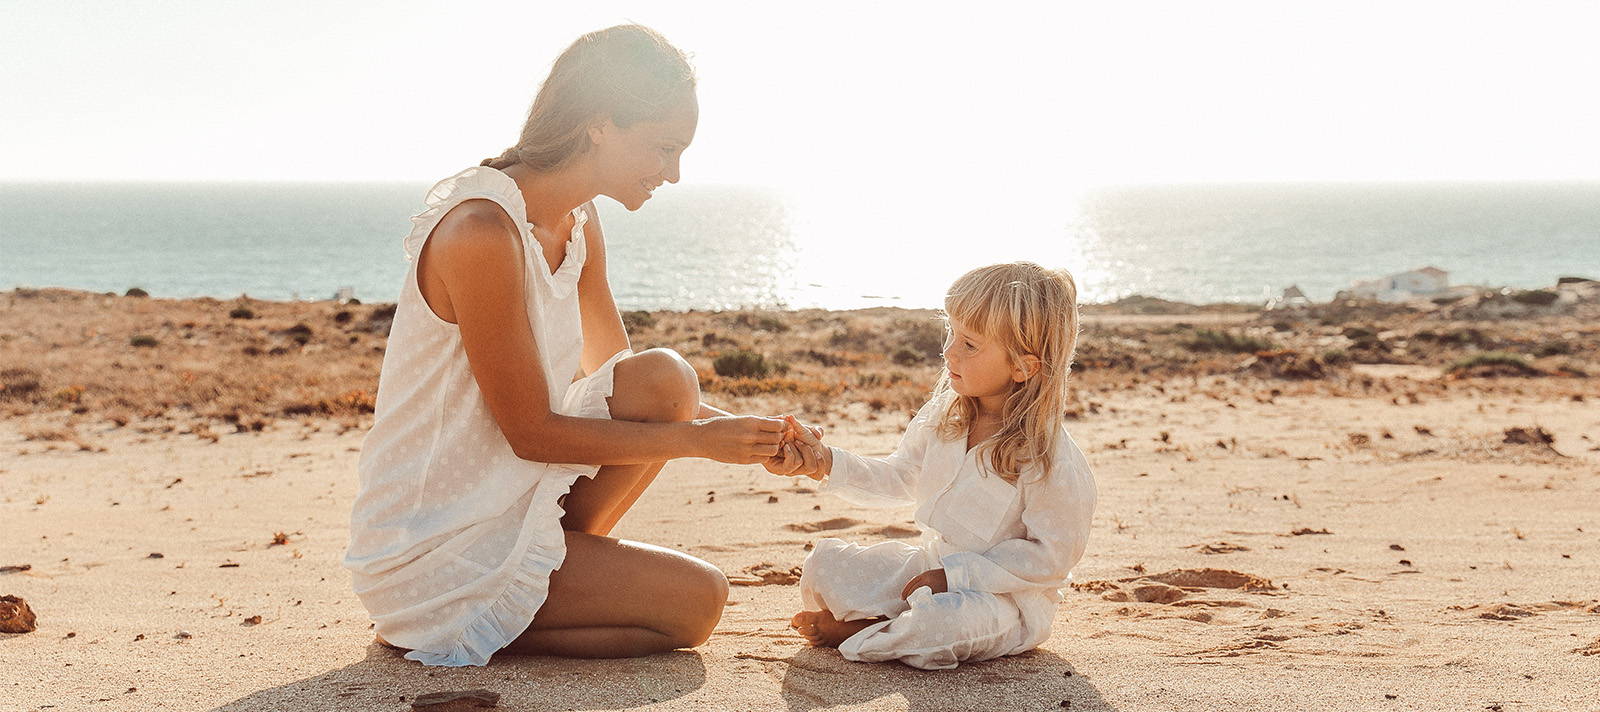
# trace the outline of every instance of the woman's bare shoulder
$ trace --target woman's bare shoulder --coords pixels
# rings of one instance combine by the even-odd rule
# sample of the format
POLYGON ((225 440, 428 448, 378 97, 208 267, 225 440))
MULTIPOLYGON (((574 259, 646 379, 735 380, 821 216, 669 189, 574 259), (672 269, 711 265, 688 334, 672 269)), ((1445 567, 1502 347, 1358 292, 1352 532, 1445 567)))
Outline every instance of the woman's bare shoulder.
POLYGON ((488 260, 520 257, 521 243, 516 226, 504 210, 494 201, 486 199, 471 199, 463 202, 450 210, 439 222, 429 240, 436 256, 451 262, 488 260))

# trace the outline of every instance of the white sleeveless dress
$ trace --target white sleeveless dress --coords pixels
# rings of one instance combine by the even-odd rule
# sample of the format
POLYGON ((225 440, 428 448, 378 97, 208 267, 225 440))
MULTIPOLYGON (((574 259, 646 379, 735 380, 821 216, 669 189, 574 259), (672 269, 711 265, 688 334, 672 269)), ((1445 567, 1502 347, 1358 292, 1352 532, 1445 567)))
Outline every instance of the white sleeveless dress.
POLYGON ((417 285, 416 263, 427 238, 448 211, 467 199, 487 199, 499 204, 519 227, 525 260, 527 307, 554 411, 571 417, 608 418, 614 365, 631 352, 620 351, 593 373, 576 380, 583 343, 576 286, 586 258, 583 207, 576 209, 564 260, 553 275, 527 222, 524 199, 511 177, 491 167, 472 167, 436 184, 425 197, 429 208, 415 217, 403 247, 410 265, 397 306, 380 377, 374 424, 365 440, 358 464, 360 487, 353 506, 349 547, 342 564, 352 573, 354 590, 370 613, 377 633, 390 643, 412 650, 404 657, 432 666, 482 665, 525 630, 547 596, 550 573, 561 566, 565 553, 559 502, 579 476, 595 476, 598 466, 531 462, 517 457, 494 421, 470 369, 457 326, 439 318, 425 302, 417 285))

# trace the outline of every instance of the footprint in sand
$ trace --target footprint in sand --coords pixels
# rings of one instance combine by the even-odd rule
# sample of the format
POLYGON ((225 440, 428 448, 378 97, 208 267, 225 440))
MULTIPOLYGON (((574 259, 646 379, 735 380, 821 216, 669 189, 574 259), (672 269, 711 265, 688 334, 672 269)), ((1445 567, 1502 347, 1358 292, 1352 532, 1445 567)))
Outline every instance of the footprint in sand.
POLYGON ((1265 649, 1270 650, 1279 648, 1278 641, 1254 638, 1205 649, 1176 654, 1175 656, 1211 658, 1220 657, 1236 657, 1253 654, 1265 649))
POLYGON ((816 522, 800 523, 792 523, 784 526, 788 529, 799 532, 812 533, 845 529, 862 524, 862 521, 846 517, 837 517, 816 522))
POLYGON ((1206 568, 1198 569, 1181 569, 1118 580, 1126 582, 1144 579, 1181 587, 1232 589, 1253 592, 1273 591, 1277 589, 1270 580, 1250 574, 1229 570, 1206 568))
POLYGON ((892 524, 867 531, 866 533, 884 537, 898 539, 919 537, 921 533, 919 529, 913 526, 897 524, 892 524))
POLYGON ((1270 580, 1253 575, 1235 571, 1206 568, 1198 569, 1181 569, 1114 580, 1090 581, 1071 584, 1074 589, 1095 593, 1134 588, 1120 584, 1163 584, 1181 589, 1227 589, 1251 592, 1264 592, 1278 589, 1270 580))
POLYGON ((1447 610, 1475 612, 1477 618, 1495 621, 1515 621, 1545 612, 1567 610, 1588 613, 1600 613, 1600 601, 1550 601, 1546 602, 1520 604, 1506 603, 1492 605, 1450 606, 1447 610))
POLYGON ((741 574, 727 577, 729 585, 743 586, 794 585, 798 582, 802 574, 802 568, 797 565, 786 569, 777 567, 769 562, 763 562, 744 569, 741 574))
POLYGON ((1239 552, 1250 551, 1248 547, 1241 545, 1223 541, 1223 542, 1189 545, 1182 548, 1189 549, 1197 549, 1199 553, 1209 555, 1226 554, 1239 552))
MULTIPOLYGON (((1216 617, 1220 609, 1252 607, 1248 601, 1190 598, 1191 594, 1202 593, 1217 589, 1256 593, 1264 593, 1277 589, 1269 580, 1242 572, 1214 569, 1181 569, 1114 580, 1101 580, 1070 584, 1073 589, 1101 595, 1103 599, 1115 602, 1130 602, 1153 603, 1190 610, 1175 617, 1203 623, 1228 623, 1216 617)), ((1117 613, 1124 615, 1149 615, 1130 608, 1122 608, 1117 613)), ((1287 613, 1272 608, 1279 616, 1287 613)))

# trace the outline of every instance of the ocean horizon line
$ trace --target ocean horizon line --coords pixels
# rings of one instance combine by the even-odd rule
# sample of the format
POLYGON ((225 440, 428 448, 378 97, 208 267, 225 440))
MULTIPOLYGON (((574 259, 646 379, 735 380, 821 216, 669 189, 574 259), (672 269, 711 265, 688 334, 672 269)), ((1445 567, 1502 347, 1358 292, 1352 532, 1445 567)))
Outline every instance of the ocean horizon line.
MULTIPOLYGON (((204 294, 172 296, 152 293, 139 286, 130 286, 121 292, 57 285, 39 286, 18 284, 0 290, 0 295, 29 297, 28 292, 56 291, 104 297, 161 299, 174 301, 195 300, 211 300, 219 303, 244 301, 277 304, 315 304, 330 302, 363 305, 396 304, 396 300, 378 299, 364 300, 354 293, 348 298, 342 296, 277 298, 252 296, 244 292, 231 296, 204 294)), ((754 311, 800 312, 805 311, 850 312, 889 308, 910 311, 938 311, 943 307, 885 303, 876 305, 844 307, 810 306, 794 306, 778 304, 696 308, 661 307, 628 309, 619 307, 619 313, 635 312, 708 313, 754 311)), ((1101 301, 1079 301, 1079 307, 1104 308, 1158 302, 1180 308, 1226 311, 1265 309, 1271 300, 1224 300, 1197 302, 1143 293, 1132 293, 1101 301)), ((1600 281, 1600 273, 1596 277, 1568 274, 1559 276, 1547 287, 1518 288, 1507 285, 1451 285, 1446 293, 1432 297, 1421 294, 1411 301, 1423 301, 1444 296, 1489 292, 1505 294, 1557 289, 1559 281, 1573 280, 1600 281)), ((1326 300, 1305 300, 1307 305, 1333 304, 1343 301, 1380 302, 1374 299, 1350 298, 1336 298, 1326 300)), ((894 301, 903 297, 867 295, 858 295, 856 299, 894 301)))

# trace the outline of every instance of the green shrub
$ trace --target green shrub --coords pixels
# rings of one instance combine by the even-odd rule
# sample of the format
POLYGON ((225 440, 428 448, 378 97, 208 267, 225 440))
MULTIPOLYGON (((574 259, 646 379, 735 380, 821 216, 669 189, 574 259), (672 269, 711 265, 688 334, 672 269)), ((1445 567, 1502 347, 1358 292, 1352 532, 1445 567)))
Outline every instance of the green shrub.
POLYGON ((941 359, 947 334, 946 325, 942 319, 903 319, 896 322, 899 332, 895 337, 895 341, 914 354, 918 355, 924 360, 936 360, 941 359))
POLYGON ((642 329, 652 328, 656 325, 657 321, 654 315, 647 311, 626 311, 621 314, 622 321, 625 328, 630 333, 642 329))
POLYGON ((720 376, 730 378, 765 378, 774 372, 788 370, 783 366, 759 353, 740 350, 719 355, 713 362, 713 369, 720 376))
POLYGON ((860 352, 873 351, 878 337, 872 330, 867 328, 846 327, 831 334, 829 338, 829 346, 836 348, 843 348, 860 352))
POLYGON ((1491 351, 1478 353, 1459 360, 1450 365, 1447 370, 1449 373, 1467 375, 1498 375, 1531 376, 1543 375, 1543 372, 1532 365, 1521 355, 1500 351, 1491 351))
POLYGON ((1535 349, 1534 354, 1538 357, 1544 357, 1558 355, 1567 355, 1573 353, 1571 345, 1564 341, 1550 341, 1542 344, 1535 349))
POLYGON ((32 369, 22 368, 9 368, 0 371, 0 400, 13 399, 28 397, 40 392, 41 388, 40 374, 32 369))
POLYGON ((298 323, 282 332, 298 343, 302 345, 306 344, 311 338, 313 333, 310 327, 303 323, 298 323))
POLYGON ((778 318, 770 315, 741 313, 734 318, 734 324, 751 330, 781 333, 788 331, 790 327, 778 318))
POLYGON ((1193 337, 1184 343, 1185 347, 1192 351, 1215 351, 1237 353, 1250 353, 1273 350, 1275 346, 1270 340, 1222 331, 1200 329, 1195 332, 1193 337))
POLYGON ((1541 306, 1546 306, 1555 302, 1560 297, 1556 292, 1548 290, 1529 290, 1514 293, 1510 296, 1512 300, 1522 304, 1541 306))
POLYGON ((231 309, 228 316, 233 319, 253 319, 257 317, 254 311, 246 307, 241 306, 231 309))
POLYGON ((149 296, 147 291, 138 287, 132 287, 125 292, 125 296, 130 297, 135 297, 144 298, 149 296))
POLYGON ((923 356, 910 350, 902 348, 896 351, 892 356, 892 360, 895 364, 903 366, 910 366, 918 364, 924 360, 923 356))
POLYGON ((148 348, 153 348, 159 345, 159 341, 154 337, 146 335, 134 335, 130 340, 130 344, 135 347, 148 348))

